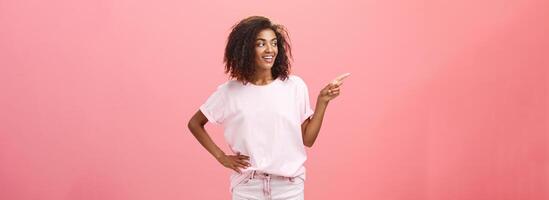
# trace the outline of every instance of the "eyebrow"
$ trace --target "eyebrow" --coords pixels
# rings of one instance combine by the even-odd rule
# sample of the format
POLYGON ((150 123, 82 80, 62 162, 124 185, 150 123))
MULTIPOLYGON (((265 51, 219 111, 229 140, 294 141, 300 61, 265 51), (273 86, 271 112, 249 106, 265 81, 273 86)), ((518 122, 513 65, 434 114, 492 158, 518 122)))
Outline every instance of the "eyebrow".
MULTIPOLYGON (((260 40, 263 41, 267 41, 267 40, 262 38, 258 38, 257 40, 256 38, 256 41, 260 40)), ((270 41, 277 40, 277 38, 272 38, 274 39, 270 39, 272 40, 270 41)))

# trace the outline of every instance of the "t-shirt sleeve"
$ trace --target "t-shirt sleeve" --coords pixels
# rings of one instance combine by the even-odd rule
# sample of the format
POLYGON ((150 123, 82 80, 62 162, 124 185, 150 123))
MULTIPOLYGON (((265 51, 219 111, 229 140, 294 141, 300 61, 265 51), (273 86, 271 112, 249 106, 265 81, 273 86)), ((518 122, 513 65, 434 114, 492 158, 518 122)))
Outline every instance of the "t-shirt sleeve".
POLYGON ((217 88, 217 89, 214 93, 209 96, 205 103, 200 106, 200 111, 205 115, 209 122, 213 123, 214 124, 221 124, 223 123, 226 111, 226 103, 227 105, 226 97, 226 93, 225 89, 227 89, 222 85, 217 88))
POLYGON ((299 78, 296 78, 300 81, 297 81, 299 90, 298 94, 298 98, 300 113, 300 118, 302 124, 305 120, 306 120, 313 115, 314 111, 311 108, 309 97, 308 89, 307 86, 303 80, 299 78))

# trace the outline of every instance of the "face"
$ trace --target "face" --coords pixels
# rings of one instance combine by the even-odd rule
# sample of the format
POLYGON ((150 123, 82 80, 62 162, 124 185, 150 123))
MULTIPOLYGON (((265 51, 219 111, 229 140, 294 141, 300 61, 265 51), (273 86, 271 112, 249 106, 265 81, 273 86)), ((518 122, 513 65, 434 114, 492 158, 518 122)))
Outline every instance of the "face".
POLYGON ((260 31, 256 38, 255 45, 255 63, 257 68, 262 69, 271 69, 273 65, 278 52, 277 41, 278 43, 275 33, 272 29, 265 29, 260 31))

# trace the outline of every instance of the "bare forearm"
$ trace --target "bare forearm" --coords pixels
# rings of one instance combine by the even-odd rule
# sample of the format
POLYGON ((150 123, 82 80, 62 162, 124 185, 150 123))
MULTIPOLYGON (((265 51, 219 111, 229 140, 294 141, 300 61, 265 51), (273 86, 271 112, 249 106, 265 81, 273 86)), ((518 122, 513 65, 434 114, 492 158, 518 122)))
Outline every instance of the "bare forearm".
POLYGON ((189 130, 191 131, 193 135, 206 150, 213 156, 217 159, 218 159, 224 155, 226 154, 213 142, 209 135, 204 128, 205 127, 198 124, 194 124, 190 123, 188 126, 189 130))
POLYGON ((311 147, 314 143, 320 131, 322 124, 325 112, 328 105, 328 101, 324 102, 326 101, 317 100, 315 111, 310 121, 307 125, 304 135, 303 140, 304 138, 304 144, 309 147, 311 147))

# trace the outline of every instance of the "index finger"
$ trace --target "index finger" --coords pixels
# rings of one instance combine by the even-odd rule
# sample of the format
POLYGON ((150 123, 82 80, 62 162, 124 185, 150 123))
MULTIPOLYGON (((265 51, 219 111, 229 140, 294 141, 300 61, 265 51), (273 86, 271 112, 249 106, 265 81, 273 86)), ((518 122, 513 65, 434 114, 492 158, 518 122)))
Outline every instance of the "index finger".
POLYGON ((339 76, 332 81, 333 84, 336 84, 340 82, 349 76, 350 76, 351 73, 347 73, 343 74, 339 76))

